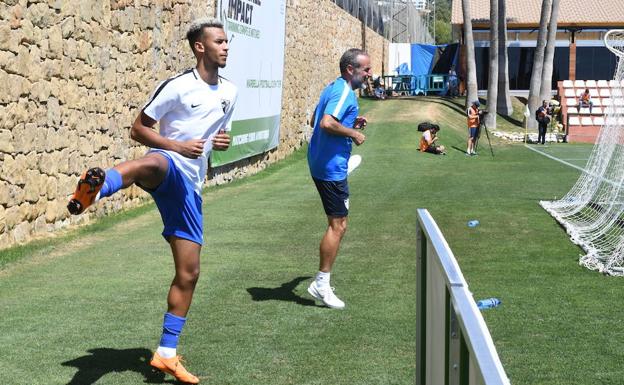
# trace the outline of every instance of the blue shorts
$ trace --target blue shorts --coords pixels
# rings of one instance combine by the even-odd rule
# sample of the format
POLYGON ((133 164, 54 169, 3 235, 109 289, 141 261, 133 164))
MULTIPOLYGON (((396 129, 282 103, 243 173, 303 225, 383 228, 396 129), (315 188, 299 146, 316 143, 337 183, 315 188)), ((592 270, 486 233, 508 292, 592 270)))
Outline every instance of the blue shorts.
POLYGON ((312 178, 320 195, 325 212, 327 216, 336 217, 344 217, 348 216, 349 200, 349 187, 346 179, 339 181, 326 181, 312 178))
POLYGON ((469 128, 469 137, 472 138, 476 138, 478 134, 478 128, 476 127, 473 127, 469 128))
POLYGON ((151 194, 159 210, 164 226, 162 234, 167 240, 171 236, 189 240, 198 244, 202 245, 203 241, 202 197, 194 190, 193 185, 178 169, 172 159, 165 152, 157 152, 168 159, 168 169, 165 177, 159 186, 155 190, 151 190, 141 187, 146 191, 151 194))

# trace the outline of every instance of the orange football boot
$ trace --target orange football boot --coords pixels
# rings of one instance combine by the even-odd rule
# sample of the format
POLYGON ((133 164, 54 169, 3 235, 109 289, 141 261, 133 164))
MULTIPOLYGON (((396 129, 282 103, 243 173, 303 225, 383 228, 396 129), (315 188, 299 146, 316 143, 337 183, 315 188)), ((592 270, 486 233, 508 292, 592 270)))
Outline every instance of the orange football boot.
POLYGON ((169 359, 161 357, 157 352, 155 352, 151 361, 150 360, 150 365, 160 370, 161 371, 172 375, 179 381, 192 384, 199 384, 199 379, 195 376, 187 371, 181 363, 182 357, 178 355, 178 356, 169 359))
POLYGON ((100 168, 97 167, 88 169, 81 177, 75 191, 67 206, 68 211, 73 215, 77 215, 83 212, 94 202, 95 198, 102 187, 105 179, 105 172, 100 168))

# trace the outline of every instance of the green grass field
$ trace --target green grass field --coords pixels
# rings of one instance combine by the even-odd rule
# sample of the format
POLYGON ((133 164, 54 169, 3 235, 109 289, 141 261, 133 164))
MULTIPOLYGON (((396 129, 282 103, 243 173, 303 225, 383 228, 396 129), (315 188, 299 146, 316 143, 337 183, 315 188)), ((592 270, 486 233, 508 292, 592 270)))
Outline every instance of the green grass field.
MULTIPOLYGON (((205 384, 259 385, 306 384, 414 384, 415 356, 415 209, 427 207, 445 235, 476 298, 499 297, 504 305, 483 313, 504 366, 513 384, 620 384, 624 375, 623 310, 619 303, 623 293, 621 279, 606 277, 578 266, 579 249, 571 243, 561 227, 538 205, 538 201, 563 196, 578 178, 579 171, 517 145, 493 141, 495 158, 489 155, 487 143, 482 137, 479 157, 466 157, 463 104, 425 97, 417 100, 362 101, 362 110, 369 118, 366 144, 353 150, 364 158, 362 164, 350 177, 351 201, 350 225, 336 263, 331 282, 348 307, 341 312, 313 305, 305 290, 318 265, 317 246, 326 224, 321 204, 307 171, 305 149, 253 177, 224 186, 211 188, 204 193, 206 242, 202 255, 202 274, 179 349, 205 384), (416 124, 424 119, 441 123, 440 142, 448 147, 447 157, 418 153, 416 124), (479 227, 467 228, 467 220, 479 219, 479 227)), ((151 206, 105 219, 103 223, 74 232, 67 237, 0 252, 0 311, 3 331, 0 335, 0 384, 132 384, 173 382, 151 373, 146 362, 158 342, 166 296, 173 269, 169 249, 160 236, 161 224, 156 210, 151 206)), ((579 150, 586 157, 592 146, 555 144, 545 149, 561 158, 580 159, 579 150)), ((514 130, 512 123, 499 118, 502 129, 514 130)))

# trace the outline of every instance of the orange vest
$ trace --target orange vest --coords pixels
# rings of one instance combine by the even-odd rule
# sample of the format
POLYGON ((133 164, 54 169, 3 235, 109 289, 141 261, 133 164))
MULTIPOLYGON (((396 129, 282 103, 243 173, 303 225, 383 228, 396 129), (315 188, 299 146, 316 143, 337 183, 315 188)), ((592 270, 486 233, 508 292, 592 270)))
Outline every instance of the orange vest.
POLYGON ((479 118, 478 109, 476 109, 471 106, 468 112, 467 121, 468 127, 470 128, 479 126, 479 118))
POLYGON ((425 152, 429 146, 429 145, 423 136, 420 140, 419 148, 421 152, 425 152))
POLYGON ((590 98, 590 94, 588 93, 583 93, 581 96, 581 100, 585 102, 589 102, 590 98))
POLYGON ((424 133, 423 134, 420 139, 419 148, 421 152, 425 152, 433 143, 433 139, 435 138, 434 134, 429 130, 428 131, 430 134, 432 142, 431 144, 426 141, 424 133))

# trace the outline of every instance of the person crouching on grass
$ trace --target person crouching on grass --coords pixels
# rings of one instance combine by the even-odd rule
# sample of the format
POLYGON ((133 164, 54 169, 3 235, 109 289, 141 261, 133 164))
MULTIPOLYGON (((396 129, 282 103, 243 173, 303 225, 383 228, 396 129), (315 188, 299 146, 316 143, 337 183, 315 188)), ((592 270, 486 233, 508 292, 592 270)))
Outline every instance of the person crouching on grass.
POLYGON ((439 145, 435 142, 438 140, 437 134, 441 128, 435 126, 423 132, 423 134, 420 140, 419 149, 422 152, 429 152, 429 153, 446 155, 445 148, 443 145, 439 145))

